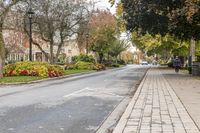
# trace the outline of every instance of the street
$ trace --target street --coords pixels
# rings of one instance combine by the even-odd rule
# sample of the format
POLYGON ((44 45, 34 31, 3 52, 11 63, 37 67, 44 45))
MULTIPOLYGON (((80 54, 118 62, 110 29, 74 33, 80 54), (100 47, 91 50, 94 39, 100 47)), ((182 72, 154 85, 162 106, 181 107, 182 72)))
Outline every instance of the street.
POLYGON ((39 83, 14 86, 0 86, 0 133, 94 133, 102 123, 122 100, 126 97, 131 95, 132 89, 136 86, 143 76, 148 67, 136 65, 129 65, 125 67, 99 72, 63 79, 47 81, 39 83))

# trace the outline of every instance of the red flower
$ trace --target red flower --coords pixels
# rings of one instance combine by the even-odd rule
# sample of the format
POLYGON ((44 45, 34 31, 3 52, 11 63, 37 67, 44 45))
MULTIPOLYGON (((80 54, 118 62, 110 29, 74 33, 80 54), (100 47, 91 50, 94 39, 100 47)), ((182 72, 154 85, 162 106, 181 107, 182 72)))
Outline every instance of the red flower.
POLYGON ((21 76, 29 76, 29 74, 27 70, 22 70, 20 73, 21 76))

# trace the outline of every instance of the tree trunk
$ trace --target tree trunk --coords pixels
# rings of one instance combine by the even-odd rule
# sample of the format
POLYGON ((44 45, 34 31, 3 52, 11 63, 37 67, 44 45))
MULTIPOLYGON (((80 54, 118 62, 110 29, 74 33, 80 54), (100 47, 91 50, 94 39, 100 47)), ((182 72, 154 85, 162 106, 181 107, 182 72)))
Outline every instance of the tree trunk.
POLYGON ((33 42, 33 43, 36 47, 37 45, 37 47, 45 56, 45 58, 49 59, 49 55, 43 50, 39 43, 38 43, 34 41, 33 42))
POLYGON ((99 55, 99 63, 101 64, 103 60, 103 56, 104 56, 101 52, 99 55))
POLYGON ((61 50, 61 48, 58 48, 55 58, 55 62, 58 62, 58 60, 61 50))
POLYGON ((50 42, 50 64, 53 64, 54 62, 54 57, 53 48, 53 44, 54 43, 50 42))
POLYGON ((192 64, 192 62, 195 61, 195 39, 192 37, 190 41, 190 45, 189 54, 189 59, 188 62, 189 60, 188 64, 191 68, 192 64))
POLYGON ((1 55, 0 57, 0 78, 4 77, 3 76, 3 59, 1 55))
POLYGON ((118 64, 118 60, 116 55, 115 58, 115 63, 118 64))
POLYGON ((62 38, 61 41, 58 47, 56 54, 55 61, 58 62, 58 58, 60 54, 62 47, 64 44, 64 40, 62 38))
POLYGON ((2 24, 0 24, 0 78, 3 77, 3 68, 5 61, 5 46, 3 38, 3 32, 2 31, 3 27, 2 29, 2 24))

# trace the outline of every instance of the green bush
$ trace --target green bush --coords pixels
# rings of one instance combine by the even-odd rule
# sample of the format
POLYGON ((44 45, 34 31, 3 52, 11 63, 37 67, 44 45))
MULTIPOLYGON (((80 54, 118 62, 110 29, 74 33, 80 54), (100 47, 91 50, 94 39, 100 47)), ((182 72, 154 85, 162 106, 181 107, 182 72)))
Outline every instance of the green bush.
POLYGON ((88 62, 95 63, 95 60, 93 56, 91 55, 81 54, 77 56, 73 56, 72 59, 72 61, 76 63, 80 61, 84 62, 88 62))
POLYGON ((192 67, 188 67, 187 69, 188 69, 189 74, 192 74, 192 67))
POLYGON ((65 70, 71 70, 76 69, 74 65, 75 64, 70 64, 65 66, 65 70))
POLYGON ((98 63, 96 64, 95 65, 95 70, 99 71, 107 69, 106 68, 104 64, 100 64, 98 63))
POLYGON ((168 67, 169 67, 173 68, 173 62, 171 61, 167 63, 168 67))
POLYGON ((126 65, 126 62, 124 60, 121 60, 117 61, 117 62, 122 65, 126 65))
POLYGON ((94 63, 88 62, 78 61, 74 66, 75 69, 86 70, 91 70, 95 69, 95 67, 94 63))
POLYGON ((62 76, 64 72, 63 68, 57 65, 51 65, 46 62, 31 62, 25 61, 27 62, 16 62, 18 63, 8 65, 4 67, 4 73, 3 71, 4 76, 31 76, 48 77, 55 77, 62 76))
POLYGON ((115 67, 120 67, 120 65, 118 64, 113 64, 110 66, 115 67))

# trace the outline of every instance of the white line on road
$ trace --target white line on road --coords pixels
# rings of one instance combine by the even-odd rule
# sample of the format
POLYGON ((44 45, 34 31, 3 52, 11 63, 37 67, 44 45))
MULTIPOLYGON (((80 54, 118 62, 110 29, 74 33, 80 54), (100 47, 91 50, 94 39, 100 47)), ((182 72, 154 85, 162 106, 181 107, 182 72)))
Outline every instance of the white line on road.
POLYGON ((71 96, 75 95, 86 90, 90 90, 89 89, 88 87, 85 88, 78 91, 76 91, 70 94, 64 96, 62 97, 67 98, 71 96))
POLYGON ((105 92, 97 90, 91 89, 88 87, 85 88, 78 91, 76 91, 70 94, 63 96, 65 98, 72 97, 70 96, 77 95, 78 93, 88 90, 86 91, 91 91, 98 92, 99 93, 108 95, 118 97, 124 97, 113 93, 105 92))

